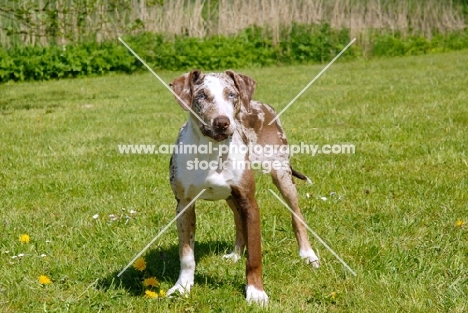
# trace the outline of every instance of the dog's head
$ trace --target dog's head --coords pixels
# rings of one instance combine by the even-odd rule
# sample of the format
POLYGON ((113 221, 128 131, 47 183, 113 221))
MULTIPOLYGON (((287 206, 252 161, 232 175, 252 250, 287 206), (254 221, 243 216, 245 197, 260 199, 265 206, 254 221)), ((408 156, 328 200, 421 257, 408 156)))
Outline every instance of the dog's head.
POLYGON ((229 70, 223 73, 216 73, 204 74, 199 70, 194 70, 173 80, 170 86, 178 97, 176 97, 178 103, 186 110, 190 110, 201 118, 207 124, 205 125, 195 117, 191 116, 194 122, 196 122, 203 135, 211 138, 217 141, 221 141, 225 140, 231 136, 236 128, 236 117, 238 112, 243 108, 249 111, 249 105, 253 95, 256 83, 253 79, 245 75, 236 73, 229 70))

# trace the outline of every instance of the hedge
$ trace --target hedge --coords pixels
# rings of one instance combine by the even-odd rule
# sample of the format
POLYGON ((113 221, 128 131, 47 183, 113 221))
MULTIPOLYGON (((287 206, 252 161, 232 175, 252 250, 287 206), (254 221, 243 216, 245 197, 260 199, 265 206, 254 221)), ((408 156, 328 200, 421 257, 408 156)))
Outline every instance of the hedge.
MULTIPOLYGON (((257 27, 247 29, 236 35, 228 37, 222 36, 211 37, 203 40, 186 36, 177 36, 172 38, 160 34, 146 33, 123 38, 141 58, 153 68, 178 71, 199 68, 205 70, 257 67, 276 65, 322 63, 330 60, 349 43, 349 31, 331 29, 328 24, 316 25, 305 25, 295 24, 282 34, 278 42, 273 42, 264 29, 257 27)), ((33 46, 21 46, 8 49, 0 49, 0 84, 9 81, 25 81, 101 75, 111 72, 131 73, 142 70, 144 66, 117 40, 103 43, 81 43, 62 46, 49 46, 45 47, 33 46)), ((372 46, 365 54, 374 57, 412 55, 468 48, 468 31, 436 35, 431 39, 415 36, 403 36, 399 34, 373 34, 372 46)), ((341 58, 352 59, 363 55, 363 49, 356 43, 341 58)))

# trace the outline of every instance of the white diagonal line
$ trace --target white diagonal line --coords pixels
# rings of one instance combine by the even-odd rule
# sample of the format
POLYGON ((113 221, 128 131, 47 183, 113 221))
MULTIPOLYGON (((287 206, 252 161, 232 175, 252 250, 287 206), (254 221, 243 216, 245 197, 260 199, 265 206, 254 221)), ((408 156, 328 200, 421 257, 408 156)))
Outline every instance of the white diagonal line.
POLYGON ((271 122, 267 125, 271 125, 275 120, 279 118, 281 114, 289 108, 306 90, 324 73, 341 55, 356 41, 356 37, 333 59, 310 83, 309 81, 309 84, 305 87, 304 87, 302 91, 298 93, 298 95, 292 100, 290 102, 280 113, 278 113, 274 119, 270 121, 271 122))
POLYGON ((188 208, 197 200, 206 189, 203 189, 189 204, 176 215, 176 217, 169 222, 166 227, 165 227, 147 244, 127 265, 117 276, 118 277, 119 277, 137 260, 154 242, 172 225, 186 210, 188 208))
POLYGON ((344 266, 355 276, 357 276, 357 275, 342 258, 341 258, 324 242, 325 241, 319 237, 301 218, 285 203, 283 199, 282 199, 271 189, 268 190, 288 209, 305 227, 313 234, 315 238, 327 248, 344 266))
POLYGON ((158 74, 137 55, 121 37, 118 37, 119 41, 140 61, 168 90, 186 107, 196 118, 206 126, 207 124, 191 109, 189 105, 176 94, 160 77, 158 74))

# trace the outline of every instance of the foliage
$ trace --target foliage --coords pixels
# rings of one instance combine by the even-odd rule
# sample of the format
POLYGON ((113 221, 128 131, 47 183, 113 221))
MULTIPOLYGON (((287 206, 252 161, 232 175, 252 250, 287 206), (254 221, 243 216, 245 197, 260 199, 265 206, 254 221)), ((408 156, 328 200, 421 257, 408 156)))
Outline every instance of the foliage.
MULTIPOLYGON (((291 30, 282 36, 287 39, 280 43, 280 60, 284 63, 289 63, 298 64, 314 62, 315 63, 322 63, 330 60, 344 48, 349 42, 350 35, 346 29, 338 30, 331 29, 329 24, 325 23, 317 26, 309 25, 293 24, 291 30)), ((350 56, 355 56, 355 51, 359 50, 354 47, 347 55, 350 56)))
MULTIPOLYGON (((327 62, 342 50, 349 41, 349 31, 332 29, 327 23, 319 25, 310 25, 294 24, 289 28, 283 30, 279 41, 275 43, 266 30, 258 27, 249 28, 234 36, 213 36, 203 40, 182 35, 171 38, 160 34, 148 33, 125 37, 125 41, 154 69, 185 70, 196 68, 208 70, 257 67, 286 64, 306 64, 327 62)), ((100 43, 86 43, 71 45, 54 45, 46 47, 32 46, 20 46, 10 49, 0 49, 0 82, 12 81, 44 80, 73 77, 100 75, 111 72, 132 73, 142 69, 143 65, 118 41, 100 43)), ((468 31, 435 35, 431 40, 416 36, 405 37, 399 34, 373 34, 373 45, 367 53, 371 57, 413 55, 468 48, 468 31)), ((363 48, 355 44, 342 57, 351 59, 363 54, 363 48)))
POLYGON ((99 75, 113 71, 130 73, 136 69, 134 58, 128 55, 126 48, 112 43, 105 43, 100 45, 95 43, 72 46, 26 47, 17 48, 7 51, 0 49, 0 81, 4 82, 10 80, 18 81, 33 80, 47 80, 57 78, 64 78, 91 75, 99 75))
POLYGON ((437 34, 430 40, 424 37, 418 36, 412 36, 404 37, 399 33, 393 34, 377 34, 374 39, 372 51, 372 56, 392 56, 417 55, 435 52, 439 52, 464 49, 468 48, 468 31, 459 31, 446 34, 437 34))

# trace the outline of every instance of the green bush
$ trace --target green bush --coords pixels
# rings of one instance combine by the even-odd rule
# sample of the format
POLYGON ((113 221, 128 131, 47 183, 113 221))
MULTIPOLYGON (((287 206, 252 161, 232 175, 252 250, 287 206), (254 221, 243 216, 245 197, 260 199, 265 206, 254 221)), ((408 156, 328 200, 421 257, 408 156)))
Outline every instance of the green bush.
POLYGON ((0 48, 0 82, 5 82, 9 80, 19 81, 34 80, 44 80, 92 75, 101 75, 112 71, 116 71, 129 73, 134 71, 139 68, 139 64, 135 64, 135 59, 129 54, 125 47, 120 46, 115 43, 106 43, 101 45, 95 44, 69 45, 61 47, 57 46, 41 47, 19 47, 6 51, 0 48))
POLYGON ((468 48, 468 30, 461 32, 460 31, 448 34, 435 34, 431 40, 421 36, 411 36, 403 37, 400 33, 392 34, 378 34, 374 36, 374 38, 371 52, 371 56, 383 57, 392 56, 417 55, 430 53, 464 49, 468 48))
MULTIPOLYGON (((148 33, 123 38, 153 69, 178 70, 187 70, 195 68, 210 70, 271 66, 271 65, 321 63, 329 61, 341 51, 349 42, 349 30, 335 30, 325 23, 320 25, 310 25, 294 24, 282 31, 279 39, 275 43, 266 30, 258 27, 249 28, 234 36, 227 37, 221 36, 212 37, 202 40, 185 36, 176 36, 172 38, 158 34, 148 33)), ((130 73, 144 69, 143 65, 117 40, 100 44, 94 43, 86 43, 57 46, 40 47, 36 46, 18 47, 7 50, 0 48, 0 83, 10 81, 45 80, 63 78, 98 75, 114 72, 130 73)), ((468 48, 468 31, 449 34, 437 34, 430 40, 423 37, 413 36, 404 37, 399 34, 372 34, 374 39, 368 55, 377 57, 390 56, 415 55, 441 51, 468 48)), ((346 59, 355 58, 361 54, 361 49, 356 42, 342 57, 346 59)))
MULTIPOLYGON (((295 64, 310 63, 321 63, 329 61, 339 53, 349 42, 349 32, 345 29, 338 31, 331 28, 325 23, 319 26, 295 24, 292 27, 288 35, 283 36, 288 39, 281 42, 280 47, 281 58, 280 59, 282 63, 291 63, 295 64)), ((356 45, 348 51, 348 56, 355 56, 356 45)))

